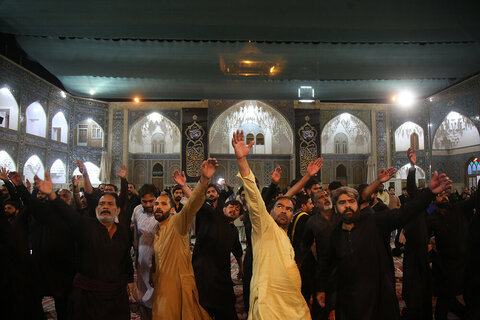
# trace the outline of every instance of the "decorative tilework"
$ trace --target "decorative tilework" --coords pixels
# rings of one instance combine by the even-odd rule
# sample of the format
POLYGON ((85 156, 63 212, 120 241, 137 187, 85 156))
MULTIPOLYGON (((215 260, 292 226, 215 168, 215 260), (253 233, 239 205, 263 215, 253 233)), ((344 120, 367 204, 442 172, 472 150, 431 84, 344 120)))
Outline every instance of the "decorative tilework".
POLYGON ((387 168, 387 140, 386 117, 386 113, 383 111, 378 111, 376 114, 377 141, 376 143, 377 149, 377 162, 378 168, 387 168))

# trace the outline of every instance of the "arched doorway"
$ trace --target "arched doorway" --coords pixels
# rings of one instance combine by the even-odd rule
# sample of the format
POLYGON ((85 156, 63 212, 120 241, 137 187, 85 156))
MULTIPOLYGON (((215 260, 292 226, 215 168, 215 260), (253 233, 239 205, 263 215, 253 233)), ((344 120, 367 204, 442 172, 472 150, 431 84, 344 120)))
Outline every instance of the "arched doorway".
POLYGON ((152 171, 152 184, 154 184, 159 190, 163 190, 164 189, 164 185, 163 181, 164 173, 163 165, 159 163, 155 163, 153 166, 152 171))

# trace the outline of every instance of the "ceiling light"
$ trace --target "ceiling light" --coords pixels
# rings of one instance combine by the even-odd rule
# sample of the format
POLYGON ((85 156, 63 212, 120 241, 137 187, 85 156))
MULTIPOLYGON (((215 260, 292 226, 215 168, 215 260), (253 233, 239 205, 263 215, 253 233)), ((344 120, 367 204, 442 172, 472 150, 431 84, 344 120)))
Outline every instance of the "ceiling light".
POLYGON ((398 97, 397 102, 398 103, 403 106, 408 106, 412 105, 414 101, 414 97, 412 93, 408 91, 404 91, 400 93, 399 93, 398 97))
POLYGON ((310 86, 300 86, 298 90, 298 94, 299 102, 304 103, 310 103, 314 102, 314 89, 310 86))
POLYGON ((394 94, 391 98, 392 102, 394 102, 395 103, 397 99, 397 96, 395 95, 394 94))
POLYGON ((249 60, 243 60, 242 63, 247 64, 252 64, 253 62, 249 60))
POLYGON ((140 101, 139 97, 135 97, 134 100, 135 103, 139 103, 140 101))
POLYGON ((270 73, 273 73, 275 70, 275 66, 272 66, 270 69, 270 73))
POLYGON ((433 97, 430 97, 429 100, 431 103, 433 101, 433 97))
POLYGON ((95 90, 93 89, 92 89, 89 91, 90 95, 94 95, 95 94, 95 90))
POLYGON ((66 98, 66 93, 64 91, 60 91, 60 94, 62 98, 66 98))

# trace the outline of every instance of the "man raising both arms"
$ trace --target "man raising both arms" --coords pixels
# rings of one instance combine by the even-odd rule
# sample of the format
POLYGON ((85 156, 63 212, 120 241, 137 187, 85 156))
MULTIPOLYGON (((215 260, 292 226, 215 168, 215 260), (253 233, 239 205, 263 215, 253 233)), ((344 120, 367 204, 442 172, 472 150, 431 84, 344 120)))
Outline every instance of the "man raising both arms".
MULTIPOLYGON (((251 284, 249 319, 265 319, 269 320, 278 319, 311 319, 309 310, 301 292, 301 278, 294 257, 294 252, 286 232, 288 226, 292 219, 294 207, 289 197, 278 197, 270 214, 267 211, 259 191, 255 183, 255 178, 250 169, 246 158, 253 144, 245 145, 243 131, 237 131, 233 136, 232 142, 240 171, 239 176, 243 182, 246 193, 246 199, 250 207, 250 217, 252 225, 253 267, 253 273, 251 284)), ((322 165, 322 159, 318 159, 309 165, 309 169, 305 179, 310 178, 310 173, 316 174, 322 165)))

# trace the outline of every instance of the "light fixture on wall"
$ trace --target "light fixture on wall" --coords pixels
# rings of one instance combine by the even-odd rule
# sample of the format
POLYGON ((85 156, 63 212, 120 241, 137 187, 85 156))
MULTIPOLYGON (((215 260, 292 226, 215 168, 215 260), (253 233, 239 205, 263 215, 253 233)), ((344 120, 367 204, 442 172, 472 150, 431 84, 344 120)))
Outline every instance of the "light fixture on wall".
POLYGON ((313 88, 310 86, 300 86, 298 90, 298 98, 300 103, 311 103, 315 101, 314 98, 314 88, 313 88))
POLYGON ((66 93, 65 92, 61 90, 60 93, 60 94, 62 98, 66 98, 66 93))
POLYGON ((94 89, 92 89, 89 91, 90 95, 92 95, 93 96, 96 92, 94 89))
POLYGON ((140 102, 140 98, 138 97, 134 97, 134 99, 133 99, 135 103, 139 103, 140 102))

